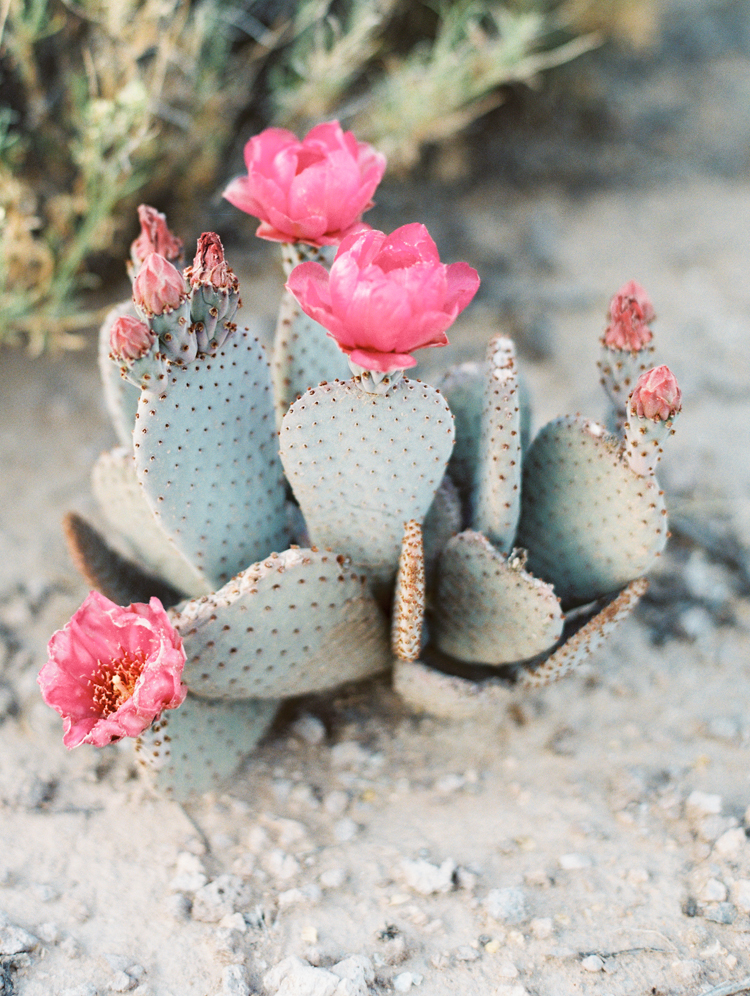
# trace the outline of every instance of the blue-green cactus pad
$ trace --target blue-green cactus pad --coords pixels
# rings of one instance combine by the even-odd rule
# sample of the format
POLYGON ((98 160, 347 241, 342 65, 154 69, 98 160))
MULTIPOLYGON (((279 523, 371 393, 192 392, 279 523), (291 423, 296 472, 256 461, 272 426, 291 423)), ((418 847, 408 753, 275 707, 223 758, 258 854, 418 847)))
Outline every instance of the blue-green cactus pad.
POLYGON ((551 586, 534 577, 524 569, 522 558, 515 556, 505 558, 481 533, 466 531, 451 539, 440 558, 434 608, 430 618, 430 637, 441 651, 463 661, 500 665, 529 659, 553 647, 562 632, 564 622, 558 599, 551 586))
POLYGON ((214 594, 188 603, 175 615, 174 624, 183 637, 187 658, 183 679, 193 693, 211 698, 278 698, 316 692, 378 673, 391 665, 387 621, 370 594, 363 576, 355 573, 345 557, 312 549, 293 548, 251 566, 214 594))
POLYGON ((648 580, 640 577, 629 584, 574 633, 542 663, 520 669, 516 679, 521 687, 539 687, 559 680, 588 660, 627 616, 631 614, 648 587, 648 580))
POLYGON ((564 605, 583 604, 617 590, 646 572, 666 545, 667 519, 662 495, 655 478, 636 476, 623 458, 621 444, 597 424, 578 416, 558 418, 541 429, 525 458, 522 507, 517 543, 528 551, 528 569, 553 584, 564 605))
POLYGON ((384 396, 366 393, 352 381, 322 384, 303 395, 284 417, 280 438, 282 463, 306 519, 313 544, 347 553, 357 569, 365 570, 376 585, 388 585, 396 574, 404 523, 412 518, 421 523, 442 480, 453 444, 453 419, 445 399, 437 390, 421 382, 404 379, 384 396))
POLYGON ((422 526, 426 582, 431 584, 439 556, 450 538, 461 530, 462 524, 461 500, 457 489, 450 476, 446 473, 425 516, 422 526))
POLYGON ((132 435, 140 392, 138 388, 124 379, 120 371, 120 364, 110 358, 110 335, 111 329, 117 319, 124 316, 138 317, 132 301, 124 301, 108 312, 100 328, 98 347, 98 362, 106 407, 109 413, 119 442, 124 445, 132 446, 132 435))
POLYGON ((272 378, 278 424, 299 395, 323 381, 330 381, 337 377, 345 379, 350 375, 346 357, 323 326, 305 314, 290 293, 285 291, 282 299, 274 342, 272 361, 272 378))
POLYGON ((474 529, 484 534, 503 553, 509 553, 514 545, 521 503, 521 413, 514 344, 511 339, 498 334, 488 344, 479 447, 475 475, 475 489, 472 501, 472 524, 474 529))
POLYGON ((187 597, 210 593, 211 587, 187 562, 161 527, 147 501, 136 475, 135 462, 130 448, 119 447, 100 455, 92 471, 92 488, 111 531, 124 542, 127 552, 154 573, 167 581, 187 597))
POLYGON ((133 437, 138 477, 160 524, 189 563, 215 587, 225 583, 240 570, 274 550, 284 549, 288 543, 283 474, 279 460, 269 370, 262 346, 244 330, 230 336, 219 351, 202 356, 183 368, 173 365, 162 383, 142 390, 133 437))
POLYGON ((179 801, 219 788, 254 748, 273 722, 279 703, 268 700, 213 701, 189 696, 178 709, 164 711, 151 727, 139 736, 135 745, 136 756, 149 781, 156 790, 179 801))
POLYGON ((467 362, 449 368, 437 382, 436 386, 445 396, 455 419, 455 445, 449 461, 448 471, 467 509, 472 495, 479 451, 483 406, 483 394, 486 377, 486 364, 478 362, 467 362))
POLYGON ((394 594, 391 627, 391 648, 395 657, 404 660, 413 661, 418 658, 422 645, 422 637, 425 603, 425 569, 421 527, 414 519, 405 524, 402 548, 398 569, 394 594))

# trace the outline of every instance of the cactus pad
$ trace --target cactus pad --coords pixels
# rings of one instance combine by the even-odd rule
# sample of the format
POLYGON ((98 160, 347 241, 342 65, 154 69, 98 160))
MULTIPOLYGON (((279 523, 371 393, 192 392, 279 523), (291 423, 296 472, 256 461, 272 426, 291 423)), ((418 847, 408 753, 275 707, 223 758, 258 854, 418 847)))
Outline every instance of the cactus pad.
POLYGON ((528 569, 552 584, 565 605, 583 604, 617 590, 646 572, 665 545, 667 537, 666 513, 662 495, 654 478, 638 477, 624 461, 619 441, 607 435, 602 426, 579 417, 563 417, 547 424, 537 435, 525 459, 522 508, 517 544, 528 550, 528 569))
POLYGON ((425 569, 421 527, 414 519, 405 524, 403 542, 397 575, 391 626, 391 645, 394 656, 403 660, 414 661, 420 654, 425 603, 425 569))
POLYGON ((538 687, 557 681, 582 664, 608 639, 614 629, 632 612, 648 587, 648 580, 639 577, 628 585, 568 637, 560 647, 538 666, 522 667, 517 676, 517 682, 524 687, 538 687))
POLYGON ((274 341, 272 361, 272 377, 277 420, 278 425, 293 402, 308 389, 325 380, 332 380, 336 377, 346 378, 350 375, 346 358, 333 339, 329 337, 325 328, 304 313, 290 293, 285 291, 282 299, 274 341))
POLYGON ((129 449, 118 447, 111 451, 102 453, 93 468, 92 477, 93 492, 111 529, 124 540, 129 550, 154 573, 162 577, 184 595, 192 597, 210 592, 211 587, 191 566, 179 552, 159 524, 149 506, 136 475, 135 462, 129 449))
POLYGON ((216 593, 185 604, 173 620, 184 641, 187 659, 183 678, 193 693, 211 698, 272 698, 316 692, 339 684, 368 677, 386 669, 391 662, 386 621, 367 589, 365 580, 354 572, 345 557, 310 549, 292 549, 272 555, 241 573, 216 593))
POLYGON ((138 388, 124 379, 121 374, 120 365, 110 357, 110 330, 117 319, 124 316, 137 316, 132 301, 128 300, 118 305, 108 312, 100 328, 98 347, 98 361, 105 402, 119 442, 128 446, 132 446, 132 435, 140 392, 138 388))
POLYGON ((81 517, 70 512, 64 519, 64 531, 69 551, 77 568, 89 585, 118 605, 128 605, 134 602, 148 602, 151 597, 157 597, 166 608, 180 601, 181 594, 158 577, 148 574, 139 567, 111 549, 101 535, 81 517))
POLYGON ((268 365, 261 345, 245 331, 231 335, 220 350, 204 355, 185 367, 172 366, 164 381, 142 391, 134 433, 137 474, 159 523, 185 558, 215 587, 226 582, 236 573, 271 550, 284 548, 287 543, 285 496, 281 466, 279 462, 268 365))
POLYGON ((352 381, 323 384, 309 391, 293 405, 284 418, 280 437, 282 462, 305 517, 313 543, 348 553, 357 569, 365 570, 377 586, 389 585, 395 575, 401 547, 403 522, 414 519, 421 523, 442 480, 453 444, 453 419, 443 396, 429 385, 404 379, 384 396, 364 392, 352 381))
POLYGON ((466 531, 453 538, 444 551, 439 562, 437 588, 430 625, 431 639, 441 651, 463 661, 500 665, 529 659, 553 647, 563 630, 563 618, 558 599, 550 586, 525 571, 521 557, 504 557, 481 533, 466 531))
POLYGON ((394 663, 393 688, 412 711, 450 720, 470 720, 480 715, 495 714, 500 722, 505 718, 505 710, 511 699, 512 693, 508 682, 497 679, 489 679, 479 682, 443 672, 419 660, 413 662, 396 659, 394 663))
POLYGON ((178 801, 187 801, 190 797, 215 789, 234 772, 247 754, 251 752, 273 722, 278 703, 268 700, 244 700, 235 702, 213 701, 188 696, 178 709, 164 711, 136 741, 136 757, 154 788, 178 801))
POLYGON ((488 344, 479 448, 475 477, 475 490, 472 501, 474 529, 483 533, 503 553, 509 553, 513 546, 520 512, 521 492, 521 416, 518 380, 513 341, 498 334, 488 344))

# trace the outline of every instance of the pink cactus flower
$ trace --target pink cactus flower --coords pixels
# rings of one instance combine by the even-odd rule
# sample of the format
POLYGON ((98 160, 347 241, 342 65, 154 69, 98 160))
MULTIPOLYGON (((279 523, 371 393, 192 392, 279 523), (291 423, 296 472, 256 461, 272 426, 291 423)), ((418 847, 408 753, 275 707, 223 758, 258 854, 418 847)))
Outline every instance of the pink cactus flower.
POLYGON ((621 287, 610 301, 610 314, 611 322, 604 334, 604 345, 612 349, 626 350, 632 352, 639 352, 652 340, 653 335, 648 325, 655 317, 654 309, 646 290, 635 281, 631 280, 621 287))
POLYGON ((44 701, 62 715, 64 723, 64 743, 69 749, 84 743, 102 747, 127 736, 134 737, 144 731, 163 710, 177 708, 184 700, 188 691, 180 680, 186 658, 181 639, 157 598, 151 598, 150 604, 135 603, 127 607, 118 606, 97 592, 91 592, 66 626, 54 634, 49 643, 49 658, 38 677, 44 701))
POLYGON ((239 288, 239 281, 233 271, 226 263, 223 246, 217 234, 208 232, 201 235, 198 241, 197 251, 193 263, 185 269, 184 274, 185 280, 193 286, 208 285, 218 289, 225 289, 236 292, 239 288))
POLYGON ((131 259, 136 270, 141 266, 145 259, 150 253, 155 252, 164 257, 172 263, 177 263, 182 259, 183 247, 183 241, 173 234, 168 227, 165 215, 152 207, 143 204, 138 207, 138 215, 141 228, 140 234, 131 245, 131 259))
POLYGON ((630 409, 636 416, 654 421, 669 421, 681 410, 682 400, 681 391, 675 377, 666 365, 661 365, 641 374, 630 397, 630 409))
POLYGON ((375 230, 352 234, 341 243, 329 273, 319 263, 305 262, 293 270, 286 286, 309 316, 324 326, 353 363, 372 371, 389 372, 414 366, 416 361, 410 352, 417 349, 449 344, 445 331, 473 298, 480 284, 477 272, 466 263, 441 264, 436 246, 423 224, 408 224, 387 235, 375 230))
POLYGON ((232 181, 224 192, 224 197, 237 208, 260 219, 261 223, 256 233, 259 237, 274 241, 306 243, 315 246, 337 244, 350 232, 362 227, 361 214, 373 205, 372 196, 385 171, 386 158, 366 143, 359 143, 351 132, 344 132, 337 121, 317 125, 300 141, 292 132, 279 128, 269 128, 248 141, 243 151, 248 174, 232 181))
POLYGON ((113 325, 110 331, 110 347, 112 356, 118 360, 135 360, 141 358, 147 354, 156 340, 156 336, 146 324, 132 316, 125 315, 118 318, 113 325))
POLYGON ((164 257, 153 251, 144 260, 133 285, 133 302, 148 315, 159 315, 178 308, 187 295, 185 281, 181 272, 164 257))

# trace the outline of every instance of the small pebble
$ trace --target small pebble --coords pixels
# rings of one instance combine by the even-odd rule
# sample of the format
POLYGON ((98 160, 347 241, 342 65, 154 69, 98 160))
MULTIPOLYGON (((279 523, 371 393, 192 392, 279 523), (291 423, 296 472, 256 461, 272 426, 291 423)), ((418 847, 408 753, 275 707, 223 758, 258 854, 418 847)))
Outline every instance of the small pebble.
POLYGON ((320 883, 323 888, 330 889, 340 888, 346 881, 346 871, 340 867, 335 867, 324 871, 320 874, 319 879, 320 883))
POLYGON ((699 815, 717 815, 721 813, 723 802, 721 795, 706 793, 695 789, 688 797, 686 801, 686 809, 689 813, 699 815))
POLYGON ((323 801, 323 808, 332 815, 343 815, 349 805, 349 797, 347 793, 341 790, 333 790, 326 795, 323 801))
POLYGON ((687 983, 695 981, 701 973, 702 969, 702 963, 696 959, 685 959, 671 963, 671 968, 674 975, 678 981, 687 983))
POLYGON ((463 788, 466 783, 465 776, 457 774, 447 774, 437 779, 434 785, 434 789, 439 793, 445 795, 451 794, 463 788))
POLYGON ((130 976, 126 971, 119 971, 115 973, 108 987, 114 992, 127 992, 133 989, 136 984, 136 980, 130 976))
POLYGON ((726 831, 715 840, 714 849, 718 855, 725 856, 735 855, 745 847, 747 840, 744 830, 738 827, 726 831))
POLYGON ((98 989, 93 983, 82 983, 81 984, 71 987, 59 990, 57 996, 98 996, 98 989))
POLYGON ((81 948, 78 942, 71 936, 66 936, 60 943, 58 948, 64 956, 71 960, 77 959, 81 954, 81 948))
POLYGON ((211 923, 218 923, 223 917, 236 911, 249 904, 251 897, 250 889, 242 879, 235 875, 223 874, 204 886, 195 893, 192 908, 192 916, 194 920, 211 923))
POLYGON ((423 980, 423 976, 417 973, 407 972, 403 972, 393 978, 392 984, 395 991, 400 992, 406 992, 413 987, 420 986, 423 980))
POLYGON ((554 929, 553 920, 550 918, 537 918, 531 920, 529 926, 532 933, 539 939, 547 939, 552 936, 554 929))
POLYGON ((359 826, 351 817, 345 817, 335 823, 333 827, 334 838, 341 843, 352 841, 359 831, 359 826))
POLYGON ((326 728, 322 721, 318 718, 306 712, 298 718, 291 727, 292 733, 312 746, 320 744, 326 739, 326 728))
POLYGON ((32 951, 39 943, 39 939, 35 936, 22 928, 7 922, 6 924, 0 924, 0 955, 10 956, 32 951))
POLYGON ((725 902, 721 902, 716 905, 702 912, 703 918, 712 922, 728 925, 733 923, 737 916, 737 912, 735 908, 731 903, 725 902))
POLYGON ((36 929, 36 933, 39 938, 47 944, 54 944, 61 940, 62 935, 60 929, 57 924, 50 922, 46 922, 39 925, 36 929))
POLYGON ((734 884, 734 901, 736 906, 743 912, 750 912, 750 879, 737 879, 734 884))
POLYGON ((590 955, 581 959, 581 965, 584 970, 590 972, 601 972, 604 968, 604 960, 597 955, 590 955))
POLYGON ((300 864, 294 856, 280 849, 273 849, 263 858, 263 866, 273 877, 279 881, 287 881, 295 877, 300 872, 301 868, 300 864))
POLYGON ((517 978, 519 974, 518 968, 512 962, 502 962, 496 967, 495 971, 500 978, 511 979, 517 978))
POLYGON ((223 996, 250 996, 252 990, 248 978, 248 974, 244 965, 238 964, 232 964, 225 967, 222 973, 220 994, 223 996))
POLYGON ((559 865, 564 870, 578 870, 591 867, 593 863, 592 859, 587 855, 578 853, 571 853, 560 856, 559 860, 559 865))
POLYGON ((710 878, 705 884, 700 891, 698 897, 702 902, 722 902, 726 901, 728 893, 727 888, 722 882, 714 878, 710 878))
POLYGON ((453 887, 453 880, 456 869, 456 863, 449 857, 438 866, 424 859, 410 860, 406 859, 401 862, 401 868, 405 882, 412 889, 424 895, 449 892, 453 887))
POLYGON ((454 956, 457 961, 468 962, 472 962, 478 960, 480 956, 479 951, 468 945, 463 945, 454 950, 454 956))
POLYGON ((345 741, 335 745, 331 749, 331 760, 334 766, 341 767, 358 768, 364 766, 370 759, 370 755, 355 741, 345 741))
POLYGON ((529 919, 529 910, 525 891, 515 886, 507 888, 491 890, 486 897, 483 904, 488 914, 497 920, 510 924, 520 924, 529 919))

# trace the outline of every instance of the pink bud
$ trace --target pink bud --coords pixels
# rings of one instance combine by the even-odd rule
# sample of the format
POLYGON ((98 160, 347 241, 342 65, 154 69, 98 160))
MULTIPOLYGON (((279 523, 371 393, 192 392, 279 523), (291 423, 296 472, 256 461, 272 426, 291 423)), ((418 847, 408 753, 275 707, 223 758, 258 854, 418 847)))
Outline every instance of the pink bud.
POLYGON ((198 241, 197 251, 193 264, 185 269, 184 275, 186 280, 194 287, 201 285, 209 285, 217 289, 237 290, 239 286, 239 280, 226 262, 223 247, 218 235, 208 232, 201 235, 198 241))
POLYGON ((160 315, 167 311, 173 310, 179 306, 186 296, 185 280, 179 270, 158 253, 152 252, 145 259, 134 282, 133 289, 133 301, 149 315, 160 315))
POLYGON ((131 245, 131 258, 137 269, 151 252, 155 252, 164 257, 172 263, 176 263, 182 258, 183 246, 182 240, 175 236, 168 228, 165 215, 152 207, 143 204, 138 207, 138 215, 141 227, 141 232, 131 245))
POLYGON ((603 341, 605 346, 614 349, 637 352, 644 348, 654 337, 647 323, 653 320, 655 313, 649 297, 641 285, 631 280, 622 287, 612 298, 610 304, 610 316, 612 320, 604 334, 603 341))
POLYGON ((682 395, 676 379, 667 366, 662 365, 641 374, 630 397, 630 411, 640 418, 645 418, 654 421, 667 421, 672 418, 681 410, 682 395))
POLYGON ((122 316, 114 322, 110 332, 110 346, 112 354, 119 360, 136 360, 146 355, 155 341, 156 337, 146 324, 131 316, 122 316))

